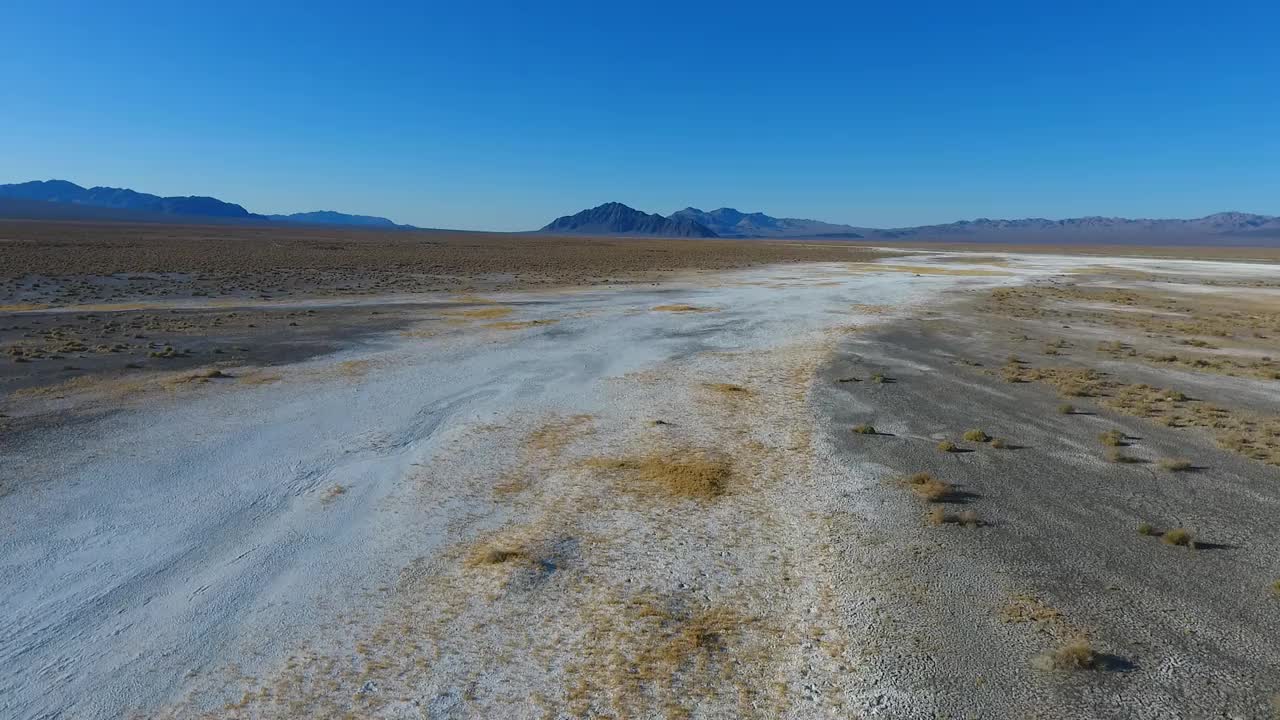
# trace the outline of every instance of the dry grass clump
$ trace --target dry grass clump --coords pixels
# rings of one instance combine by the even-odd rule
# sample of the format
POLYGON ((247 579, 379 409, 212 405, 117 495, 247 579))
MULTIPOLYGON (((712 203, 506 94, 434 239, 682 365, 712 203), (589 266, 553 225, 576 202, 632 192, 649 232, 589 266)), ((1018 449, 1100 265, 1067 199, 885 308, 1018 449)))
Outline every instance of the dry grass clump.
POLYGON ((572 443, 580 438, 594 434, 591 424, 595 417, 589 414, 576 414, 571 416, 553 416, 528 434, 524 442, 526 450, 552 457, 557 456, 572 443))
POLYGON ((1153 525, 1147 522, 1143 522, 1138 525, 1137 531, 1140 535, 1147 536, 1155 535, 1156 531, 1153 525))
POLYGON ((959 446, 952 441, 948 440, 943 440, 937 446, 938 450, 949 453, 956 452, 960 450, 959 446))
POLYGON ((525 548, 510 545, 492 544, 482 544, 473 549, 472 553, 467 557, 465 563, 472 567, 479 567, 501 565, 509 563, 522 563, 530 561, 530 555, 525 548))
POLYGON ((713 500, 725 494, 733 477, 732 466, 726 459, 706 453, 686 452, 671 456, 649 456, 617 459, 599 458, 589 461, 588 465, 596 468, 628 474, 632 481, 627 484, 627 489, 642 495, 651 495, 656 492, 670 497, 700 500, 713 500))
POLYGON ((342 495, 346 493, 347 489, 346 487, 340 484, 335 484, 328 489, 321 498, 322 502, 327 503, 332 502, 342 495))
POLYGON ((1280 598, 1280 580, 1275 580, 1271 586, 1272 594, 1280 598))
POLYGON ((491 323, 487 323, 484 327, 493 329, 512 330, 524 329, 528 328, 555 324, 560 321, 557 319, 537 319, 539 320, 519 321, 502 321, 491 323))
POLYGON ((930 525, 939 526, 949 524, 955 524, 970 528, 980 527, 981 523, 975 511, 966 510, 956 514, 949 513, 941 506, 933 506, 927 514, 927 519, 930 525))
POLYGON ((1016 623, 1057 624, 1062 621, 1062 613, 1057 609, 1047 604, 1035 596, 1023 594, 1012 597, 1014 598, 1000 610, 1001 620, 1007 623, 1016 623))
POLYGON ((567 697, 569 714, 575 717, 593 716, 691 718, 700 704, 725 701, 753 707, 768 691, 760 674, 771 667, 770 629, 758 627, 762 622, 731 607, 716 605, 689 608, 681 600, 643 595, 613 602, 587 618, 586 646, 582 659, 567 666, 567 697))
POLYGON ((495 306, 491 307, 479 308, 448 313, 449 315, 471 319, 496 319, 508 316, 514 312, 514 308, 503 306, 495 306))
POLYGON ((871 381, 875 383, 879 383, 881 384, 887 382, 888 378, 883 374, 878 372, 871 375, 871 381))
POLYGON ((928 473, 922 472, 906 478, 905 483, 916 495, 930 502, 936 502, 944 499, 952 493, 952 486, 948 483, 938 480, 928 473))
POLYGON ((718 308, 703 307, 686 304, 667 304, 655 306, 650 310, 661 312, 686 313, 694 313, 717 312, 718 308))
POLYGON ((1036 657, 1033 661, 1033 665, 1042 670, 1072 671, 1094 669, 1100 665, 1100 657, 1086 638, 1075 638, 1067 641, 1057 648, 1050 652, 1036 657))
POLYGON ((871 435, 875 435, 877 431, 873 425, 865 423, 854 426, 851 431, 857 434, 871 435))
POLYGON ((742 386, 730 383, 706 383, 705 387, 713 391, 729 395, 741 395, 743 396, 751 394, 750 390, 742 386))
POLYGON ((972 442, 984 443, 990 441, 991 439, 985 432, 980 429, 970 429, 964 433, 963 438, 964 440, 972 442))
POLYGON ((1070 368, 1062 367, 1034 368, 1022 363, 1011 361, 1001 369, 1001 375, 1007 382, 1018 383, 1037 381, 1049 384, 1056 388, 1062 395, 1070 397, 1092 397, 1104 394, 1106 387, 1101 373, 1090 368, 1070 368))
POLYGON ((1186 471, 1194 468, 1190 460, 1170 458, 1162 458, 1157 463, 1160 468, 1167 471, 1178 472, 1186 471))
POLYGON ((1169 545, 1193 548, 1195 545, 1193 535, 1185 529, 1181 528, 1176 528, 1164 532, 1161 536, 1162 542, 1169 545))
POLYGON ((997 437, 990 440, 990 447, 997 449, 1005 449, 1009 447, 1008 443, 1005 439, 997 437))
POLYGON ((1064 403, 1058 406, 1057 410, 1058 414, 1065 415, 1070 415, 1075 413, 1076 409, 1073 405, 1064 403))
POLYGON ((1110 447, 1106 453, 1106 459, 1110 462, 1120 464, 1135 464, 1144 462, 1139 458, 1128 454, 1117 447, 1110 447))
POLYGON ((1126 433, 1117 429, 1112 429, 1100 434, 1099 439, 1103 445, 1111 447, 1121 447, 1126 445, 1125 441, 1127 437, 1126 433))

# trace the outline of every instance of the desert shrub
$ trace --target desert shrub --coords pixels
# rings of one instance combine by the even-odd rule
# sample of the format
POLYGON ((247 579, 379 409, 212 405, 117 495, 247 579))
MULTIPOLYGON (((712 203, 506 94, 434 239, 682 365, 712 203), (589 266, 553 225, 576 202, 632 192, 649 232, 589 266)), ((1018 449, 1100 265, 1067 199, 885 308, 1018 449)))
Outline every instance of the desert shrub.
POLYGON ((935 478, 931 474, 923 472, 910 476, 906 482, 914 494, 928 501, 933 502, 941 500, 948 496, 952 489, 951 485, 935 478))
POLYGON ((872 425, 864 423, 857 425, 852 428, 852 431, 857 434, 872 435, 876 434, 876 429, 872 425))
POLYGON ((933 506, 927 514, 927 519, 930 525, 938 526, 947 523, 947 515, 945 509, 940 506, 933 506))
POLYGON ((1007 441, 1002 438, 996 437, 998 438, 993 438, 990 442, 990 447, 997 449, 1004 449, 1009 447, 1007 441))
POLYGON ((1147 522, 1143 522, 1138 525, 1138 534, 1146 536, 1150 536, 1155 534, 1155 530, 1154 526, 1147 522))
POLYGON ((1120 447, 1125 445, 1126 434, 1118 429, 1113 429, 1099 434, 1099 440, 1103 445, 1111 447, 1120 447))
POLYGON ((1193 466, 1191 462, 1185 459, 1163 458, 1158 461, 1159 468, 1169 471, 1178 472, 1190 470, 1193 466))
POLYGON ((1094 650, 1088 640, 1081 638, 1076 638, 1067 641, 1055 650, 1037 657, 1033 662, 1038 668, 1045 670, 1054 670, 1069 671, 1093 669, 1099 666, 1099 656, 1094 650))
POLYGON ((1074 414, 1076 409, 1073 405, 1064 403, 1058 406, 1057 410, 1058 414, 1067 415, 1074 414))
POLYGON ((953 442, 949 440, 944 440, 937 445, 938 449, 943 452, 955 452, 959 450, 959 447, 953 442))
POLYGON ((1177 528, 1166 531, 1161 538, 1162 542, 1169 545, 1189 547, 1194 547, 1194 542, 1192 534, 1186 530, 1181 528, 1177 528))
POLYGON ((965 441, 984 443, 990 441, 990 436, 980 429, 970 429, 964 433, 963 438, 965 441))
POLYGON ((1106 458, 1109 462, 1120 464, 1133 464, 1143 462, 1138 458, 1125 453, 1119 448, 1114 447, 1107 449, 1106 458))

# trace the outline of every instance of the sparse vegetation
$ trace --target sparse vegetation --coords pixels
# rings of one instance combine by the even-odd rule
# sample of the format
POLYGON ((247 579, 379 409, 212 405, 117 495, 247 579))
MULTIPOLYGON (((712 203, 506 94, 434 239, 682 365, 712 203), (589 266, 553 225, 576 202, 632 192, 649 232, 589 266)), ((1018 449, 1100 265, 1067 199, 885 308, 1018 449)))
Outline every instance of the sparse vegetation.
POLYGON ((1005 439, 997 437, 998 438, 993 438, 990 442, 990 447, 997 449, 1004 449, 1009 448, 1009 444, 1005 439))
POLYGON ((731 383, 722 383, 709 383, 704 386, 709 389, 721 393, 729 395, 749 395, 751 391, 742 386, 731 383))
POLYGON ((1112 429, 1100 434, 1099 439, 1104 446, 1113 447, 1121 447, 1126 445, 1125 441, 1127 437, 1126 433, 1117 429, 1112 429))
POLYGON ((1057 410, 1058 414, 1065 415, 1070 415, 1075 413, 1076 409, 1073 405, 1064 403, 1058 406, 1057 410))
POLYGON ((655 306, 650 310, 662 312, 685 313, 699 313, 714 312, 718 310, 717 308, 702 307, 686 304, 668 304, 655 306))
POLYGON ((1139 458, 1129 455, 1117 447, 1110 447, 1106 454, 1106 459, 1110 462, 1120 464, 1134 464, 1144 462, 1139 458))
POLYGON ((876 431, 875 427, 869 424, 863 423, 853 427, 852 431, 857 434, 870 435, 875 435, 877 431, 876 431))
POLYGON ((1073 671, 1093 669, 1098 667, 1100 659, 1098 654, 1087 639, 1081 638, 1075 638, 1067 641, 1051 652, 1038 656, 1032 662, 1038 669, 1046 670, 1073 671))
POLYGON ((952 485, 934 478, 930 473, 921 472, 913 475, 906 479, 906 483, 916 495, 930 502, 937 502, 947 497, 952 491, 952 485))
POLYGON ((950 453, 959 451, 960 449, 953 441, 947 440, 943 440, 937 446, 938 450, 950 453))
POLYGON ((1176 528, 1164 532, 1161 536, 1162 542, 1169 545, 1193 548, 1195 545, 1193 535, 1185 529, 1181 528, 1176 528))
POLYGON ((671 457, 657 455, 631 458, 598 458, 587 462, 590 467, 625 473, 634 481, 627 484, 627 489, 640 494, 651 495, 655 490, 662 494, 674 497, 701 500, 714 500, 727 492, 732 475, 732 468, 728 460, 708 453, 684 452, 671 457))
POLYGON ((1155 529, 1153 525, 1147 522, 1143 522, 1138 524, 1138 534, 1145 536, 1151 536, 1155 534, 1155 529))
POLYGON ((881 373, 875 373, 871 375, 871 381, 875 383, 884 383, 888 380, 885 375, 881 373))
POLYGON ((929 524, 935 526, 950 524, 960 525, 969 528, 976 528, 982 525, 975 511, 966 510, 956 514, 948 513, 944 507, 939 505, 931 507, 926 517, 929 524))
POLYGON ((991 439, 982 429, 970 429, 963 434, 963 439, 970 442, 985 443, 991 439))

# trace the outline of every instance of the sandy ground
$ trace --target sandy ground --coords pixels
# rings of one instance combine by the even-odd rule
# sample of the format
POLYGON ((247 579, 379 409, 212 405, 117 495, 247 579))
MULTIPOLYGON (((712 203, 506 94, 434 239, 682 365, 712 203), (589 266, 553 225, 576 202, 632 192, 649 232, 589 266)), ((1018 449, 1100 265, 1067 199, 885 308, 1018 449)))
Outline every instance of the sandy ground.
MULTIPOLYGON (((1054 414, 1055 396, 1036 382, 1011 386, 984 371, 1000 366, 1008 339, 959 309, 994 288, 1061 276, 1089 261, 1051 256, 1001 256, 978 263, 927 256, 869 265, 831 262, 722 271, 651 285, 461 297, 397 318, 397 327, 348 337, 343 350, 270 366, 226 364, 226 378, 69 387, 8 397, 0 547, 0 715, 17 718, 212 717, 935 717, 1261 717, 1280 684, 1274 600, 1276 469, 1134 419, 1054 414), (1193 444, 1200 471, 1169 482, 1147 466, 1101 463, 1095 435, 1120 422, 1152 458, 1193 444), (976 509, 981 527, 928 526, 921 503, 895 479, 924 470, 957 484, 950 510, 976 509), (1098 669, 1073 674, 1035 668, 1036 656, 1081 633, 1098 648, 1098 669), (1019 448, 943 454, 934 446, 980 422, 1019 448), (1205 550, 1172 547, 1132 530, 1138 521, 1195 526, 1205 550), (879 434, 852 435, 850 424, 872 422, 879 434)), ((1267 278, 1257 265, 1129 260, 1123 267, 1267 278)))

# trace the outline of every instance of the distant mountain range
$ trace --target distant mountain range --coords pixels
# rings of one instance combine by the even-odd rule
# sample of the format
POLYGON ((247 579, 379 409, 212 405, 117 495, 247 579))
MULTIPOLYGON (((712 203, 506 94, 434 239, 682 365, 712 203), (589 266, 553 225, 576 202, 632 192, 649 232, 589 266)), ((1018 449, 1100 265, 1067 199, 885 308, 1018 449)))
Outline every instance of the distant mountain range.
MULTIPOLYGON (((894 228, 873 228, 804 219, 775 217, 759 212, 744 213, 728 207, 709 211, 688 207, 666 216, 646 213, 615 201, 556 219, 541 229, 542 233, 699 238, 813 238, 885 241, 1057 244, 1215 245, 1280 246, 1280 217, 1227 211, 1195 219, 1132 219, 1108 217, 1088 217, 1054 220, 1035 218, 1008 220, 982 218, 935 225, 894 228)), ((326 210, 291 214, 254 214, 237 204, 205 196, 163 197, 123 188, 99 187, 86 188, 62 179, 0 185, 0 218, 211 224, 314 225, 376 229, 419 229, 381 217, 349 214, 326 210)))
POLYGON ((1196 219, 1138 219, 1089 217, 1054 220, 1035 218, 1008 220, 978 219, 935 225, 883 229, 836 224, 813 220, 773 217, 760 212, 744 213, 727 207, 708 212, 689 207, 665 217, 636 210, 619 203, 609 203, 555 220, 540 232, 682 237, 765 238, 838 238, 891 241, 990 242, 1017 243, 1189 245, 1199 243, 1223 245, 1280 245, 1280 217, 1227 211, 1196 219))
POLYGON ((107 220, 150 222, 172 222, 184 220, 195 222, 272 224, 277 223, 414 229, 408 225, 399 225, 383 217, 346 214, 332 211, 319 211, 282 215, 263 215, 251 213, 240 205, 209 197, 163 197, 123 188, 99 187, 85 188, 66 180, 49 180, 0 185, 0 217, 14 217, 28 219, 107 220))
POLYGON ((572 215, 558 218, 542 228, 542 232, 555 233, 608 234, 678 237, 718 237, 717 233, 697 220, 675 215, 669 218, 636 210, 620 203, 610 202, 572 215))
POLYGON ((722 208, 708 212, 689 207, 674 213, 669 217, 685 219, 696 222, 714 231, 717 236, 729 238, 762 237, 833 237, 858 238, 863 236, 855 227, 813 220, 790 218, 775 218, 759 212, 746 213, 730 208, 722 208))

